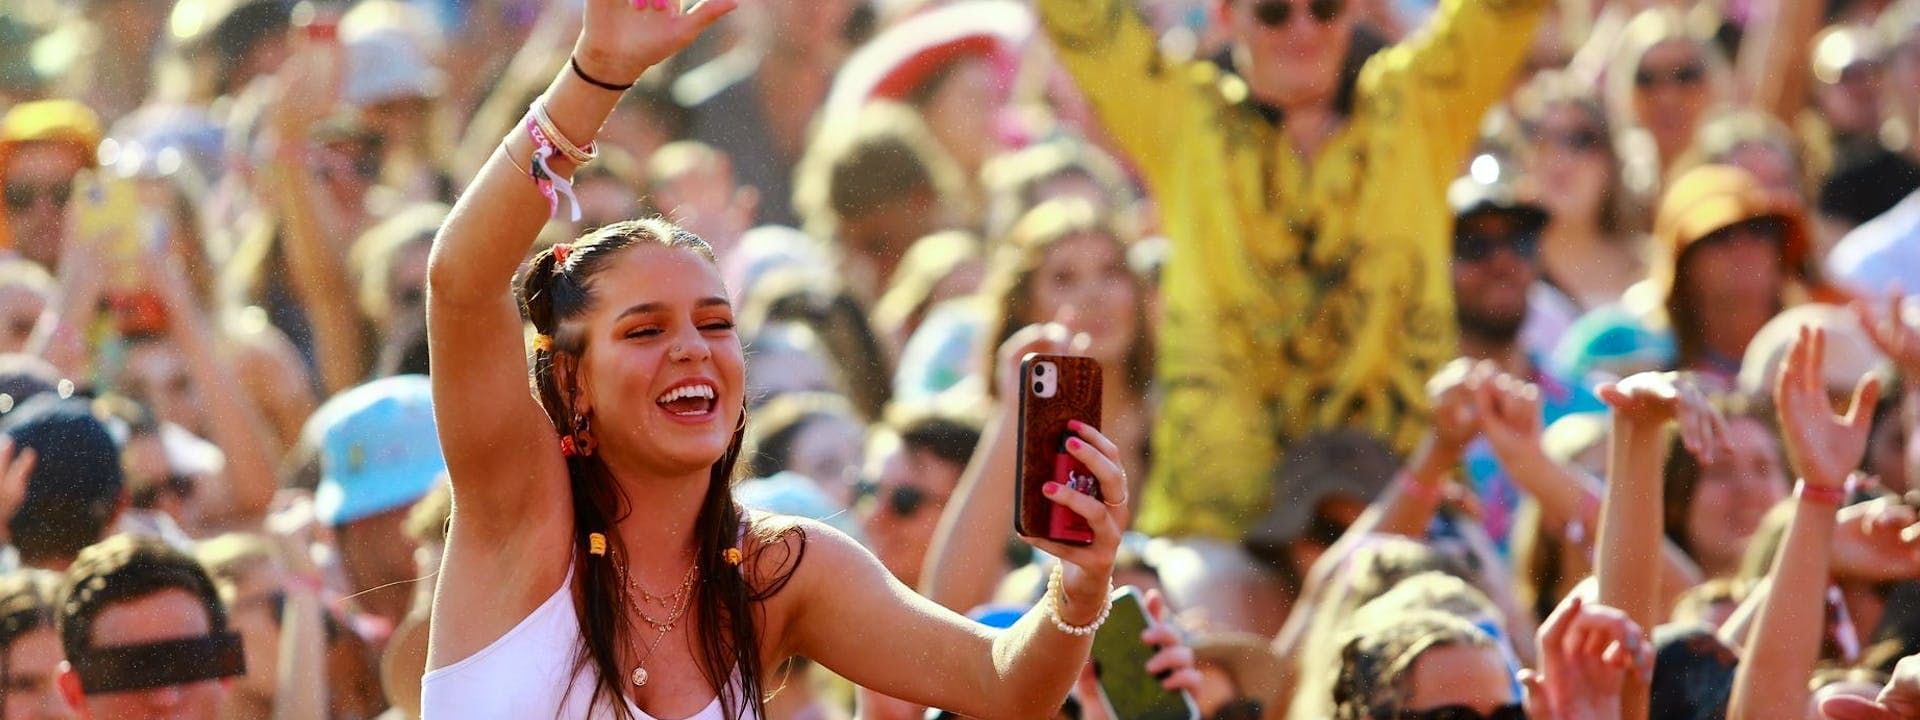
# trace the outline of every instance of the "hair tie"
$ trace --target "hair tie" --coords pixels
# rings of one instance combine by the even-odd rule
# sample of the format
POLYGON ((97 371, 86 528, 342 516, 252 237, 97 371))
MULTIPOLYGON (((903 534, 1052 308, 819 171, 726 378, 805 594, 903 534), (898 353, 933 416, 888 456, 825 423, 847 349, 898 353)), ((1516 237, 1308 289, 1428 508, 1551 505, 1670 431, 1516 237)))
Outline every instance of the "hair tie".
POLYGON ((553 255, 557 269, 561 266, 565 265, 573 249, 571 243, 558 243, 553 246, 553 255))
POLYGON ((565 435, 560 438, 559 444, 563 457, 570 458, 578 456, 579 454, 574 438, 570 435, 565 435))
POLYGON ((601 557, 607 555, 607 541, 605 535, 601 533, 595 532, 588 535, 588 548, 590 554, 597 557, 601 557))

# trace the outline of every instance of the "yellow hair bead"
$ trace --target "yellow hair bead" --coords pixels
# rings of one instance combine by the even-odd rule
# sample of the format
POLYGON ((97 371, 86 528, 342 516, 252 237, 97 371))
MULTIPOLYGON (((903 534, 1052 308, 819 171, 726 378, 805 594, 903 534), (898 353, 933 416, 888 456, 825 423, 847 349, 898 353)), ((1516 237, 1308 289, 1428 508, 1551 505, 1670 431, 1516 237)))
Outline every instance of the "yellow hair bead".
POLYGON ((730 565, 738 566, 742 562, 743 556, 741 551, 737 548, 730 547, 725 550, 724 555, 725 561, 730 565))
POLYGON ((533 340, 533 347, 537 350, 551 352, 553 343, 550 336, 543 334, 537 334, 533 340))
POLYGON ((605 535, 598 533, 591 533, 588 539, 589 551, 592 556, 605 556, 607 553, 607 541, 605 535))

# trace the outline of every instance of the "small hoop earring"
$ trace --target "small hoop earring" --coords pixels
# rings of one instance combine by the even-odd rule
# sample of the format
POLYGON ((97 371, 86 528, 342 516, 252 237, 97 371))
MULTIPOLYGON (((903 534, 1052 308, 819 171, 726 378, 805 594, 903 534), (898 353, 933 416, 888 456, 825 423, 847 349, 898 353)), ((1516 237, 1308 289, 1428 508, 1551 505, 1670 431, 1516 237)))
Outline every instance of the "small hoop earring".
POLYGON ((588 457, 594 455, 597 448, 597 440, 592 433, 589 418, 582 414, 574 416, 573 431, 566 437, 562 438, 563 453, 571 449, 571 456, 588 457))

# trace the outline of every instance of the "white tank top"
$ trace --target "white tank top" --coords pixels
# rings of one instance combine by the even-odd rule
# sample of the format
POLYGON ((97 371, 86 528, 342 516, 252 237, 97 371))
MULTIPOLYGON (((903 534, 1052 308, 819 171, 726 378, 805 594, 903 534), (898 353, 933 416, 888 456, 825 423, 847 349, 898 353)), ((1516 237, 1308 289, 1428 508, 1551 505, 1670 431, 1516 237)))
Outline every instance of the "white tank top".
MULTIPOLYGON (((570 590, 573 573, 571 568, 559 589, 521 622, 484 649, 456 663, 426 672, 422 682, 422 720, 481 718, 510 718, 530 720, 598 720, 615 716, 604 703, 590 713, 599 675, 590 664, 573 674, 582 637, 570 590)), ((685 720, 726 720, 718 696, 706 708, 685 720)), ((635 720, 655 720, 623 694, 621 699, 635 720)), ((760 720, 749 708, 745 713, 747 720, 760 720)), ((736 677, 733 689, 736 695, 740 688, 736 677)))

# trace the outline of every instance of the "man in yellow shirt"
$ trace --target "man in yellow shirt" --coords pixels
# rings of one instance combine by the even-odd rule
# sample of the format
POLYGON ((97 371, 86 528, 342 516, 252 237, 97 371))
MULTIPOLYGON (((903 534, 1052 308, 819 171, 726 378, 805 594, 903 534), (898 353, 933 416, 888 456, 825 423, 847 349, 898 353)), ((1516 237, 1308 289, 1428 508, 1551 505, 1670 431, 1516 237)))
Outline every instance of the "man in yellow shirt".
MULTIPOLYGON (((1203 62, 1180 64, 1161 57, 1152 34, 1125 0, 1036 0, 1044 27, 1107 130, 1144 175, 1174 247, 1163 277, 1165 300, 1157 380, 1163 399, 1153 437, 1154 470, 1137 525, 1150 533, 1202 539, 1202 563, 1237 562, 1240 536, 1275 500, 1270 479, 1282 446, 1320 427, 1356 427, 1380 435, 1406 454, 1425 430, 1427 378, 1457 353, 1449 267, 1451 218, 1444 191, 1460 169, 1485 111, 1503 94, 1529 46, 1544 0, 1444 0, 1421 33, 1370 58, 1355 81, 1343 79, 1342 69, 1356 21, 1353 0, 1218 0, 1216 20, 1228 30, 1237 76, 1203 62)), ((1207 593, 1248 597, 1229 577, 1203 581, 1207 593)), ((1247 621, 1223 607, 1226 623, 1263 631, 1279 621, 1247 621)))

